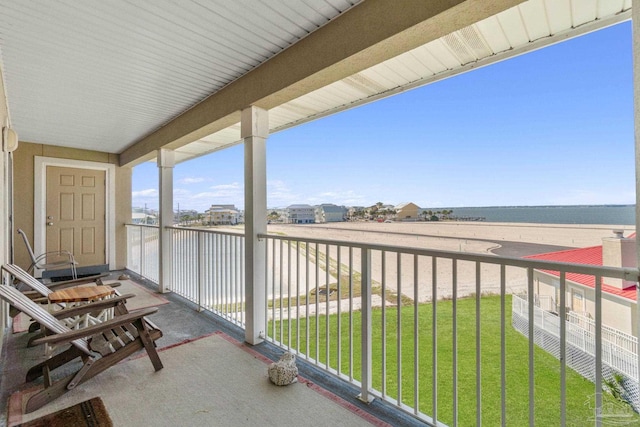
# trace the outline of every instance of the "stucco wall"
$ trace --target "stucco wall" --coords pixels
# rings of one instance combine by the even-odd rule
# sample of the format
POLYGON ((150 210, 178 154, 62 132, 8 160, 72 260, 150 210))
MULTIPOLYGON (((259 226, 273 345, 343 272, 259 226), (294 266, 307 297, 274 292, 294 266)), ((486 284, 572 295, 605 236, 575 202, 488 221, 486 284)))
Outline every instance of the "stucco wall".
POLYGON ((418 217, 418 212, 419 208, 417 205, 413 204, 409 204, 397 211, 397 219, 399 220, 412 219, 417 219, 418 217))
MULTIPOLYGON (((126 267, 126 231, 125 224, 131 221, 131 183, 132 169, 128 167, 118 167, 118 160, 117 155, 108 153, 21 142, 14 155, 14 232, 19 228, 23 229, 29 237, 33 246, 34 220, 34 160, 36 156, 116 164, 115 183, 116 216, 115 223, 116 258, 115 263, 118 269, 126 267)), ((15 262, 24 268, 29 267, 30 263, 27 251, 21 239, 15 241, 15 262)))
MULTIPOLYGON (((625 298, 603 292, 602 295, 602 321, 604 325, 617 329, 628 334, 636 335, 638 315, 635 302, 625 298)), ((591 318, 595 318, 595 291, 588 287, 568 282, 566 287, 567 293, 566 300, 567 306, 571 307, 571 299, 572 289, 581 292, 584 296, 584 311, 590 314, 591 318)), ((547 295, 557 299, 558 278, 541 272, 534 272, 534 278, 536 285, 536 293, 541 296, 547 295)))
MULTIPOLYGON (((637 322, 633 321, 637 318, 635 311, 636 304, 632 301, 624 298, 620 298, 610 294, 602 293, 602 321, 604 325, 609 326, 625 333, 635 335, 637 330, 637 322)), ((593 318, 595 318, 595 291, 588 289, 585 293, 585 302, 587 307, 586 311, 590 313, 593 318)))

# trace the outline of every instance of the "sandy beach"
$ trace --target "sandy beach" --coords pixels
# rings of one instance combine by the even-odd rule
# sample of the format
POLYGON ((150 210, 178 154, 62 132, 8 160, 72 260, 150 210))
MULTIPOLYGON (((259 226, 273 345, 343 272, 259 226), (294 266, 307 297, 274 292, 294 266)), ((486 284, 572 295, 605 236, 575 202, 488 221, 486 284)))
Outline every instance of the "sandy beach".
MULTIPOLYGON (((616 225, 585 225, 464 222, 421 222, 409 223, 345 222, 340 223, 297 225, 281 224, 270 224, 267 232, 307 239, 327 239, 348 242, 360 242, 427 249, 517 257, 566 249, 601 245, 602 238, 613 236, 613 230, 624 230, 625 237, 634 232, 636 227, 616 225)), ((405 297, 422 301, 432 300, 435 291, 435 298, 450 298, 454 294, 452 261, 438 257, 434 272, 434 263, 431 257, 403 255, 399 261, 396 253, 386 253, 384 264, 380 251, 374 251, 372 262, 372 278, 375 286, 381 286, 390 292, 400 291, 405 297)), ((296 250, 284 245, 282 249, 277 245, 273 248, 275 273, 271 278, 272 294, 286 294, 305 293, 307 286, 313 288, 337 282, 337 274, 328 274, 323 265, 327 257, 325 245, 318 246, 319 269, 316 265, 315 247, 313 247, 308 264, 302 252, 299 256, 296 250), (307 284, 307 265, 309 270, 309 283, 307 284), (300 266, 296 275, 296 265, 300 266)), ((457 295, 461 297, 475 293, 500 293, 500 266, 483 263, 478 265, 474 262, 460 261, 456 265, 457 277, 457 295)), ((359 250, 353 250, 351 260, 346 249, 338 251, 336 246, 329 246, 328 260, 336 266, 339 258, 343 275, 351 263, 355 272, 359 273, 361 262, 359 250)), ((510 294, 526 290, 526 270, 509 266, 506 271, 506 289, 510 294)))

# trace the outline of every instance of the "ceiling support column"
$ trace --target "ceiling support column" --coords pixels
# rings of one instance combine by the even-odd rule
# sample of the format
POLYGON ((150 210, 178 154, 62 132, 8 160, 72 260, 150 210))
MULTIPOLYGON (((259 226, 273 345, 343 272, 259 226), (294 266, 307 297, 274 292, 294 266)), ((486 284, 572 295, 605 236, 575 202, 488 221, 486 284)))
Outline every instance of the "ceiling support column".
POLYGON ((157 163, 159 175, 159 279, 159 292, 163 293, 170 292, 172 288, 173 261, 171 239, 172 230, 167 228, 174 225, 173 197, 173 169, 175 165, 175 158, 173 150, 159 149, 157 157, 157 163))
POLYGON ((241 116, 241 136, 244 141, 244 176, 245 198, 245 299, 245 341, 253 345, 261 343, 266 333, 266 245, 265 241, 257 237, 267 232, 266 179, 266 140, 268 136, 268 111, 253 106, 242 110, 241 116))

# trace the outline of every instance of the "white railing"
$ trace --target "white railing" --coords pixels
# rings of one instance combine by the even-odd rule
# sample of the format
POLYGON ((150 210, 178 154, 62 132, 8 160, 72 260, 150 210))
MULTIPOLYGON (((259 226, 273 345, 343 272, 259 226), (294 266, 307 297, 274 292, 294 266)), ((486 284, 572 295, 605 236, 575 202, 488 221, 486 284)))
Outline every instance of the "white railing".
POLYGON ((159 281, 159 261, 158 257, 159 249, 159 230, 158 226, 148 225, 127 225, 127 268, 143 277, 156 283, 159 281))
MULTIPOLYGON (((209 310, 244 328, 244 304, 245 296, 244 279, 244 235, 210 230, 178 227, 167 227, 172 230, 171 243, 173 264, 172 271, 172 291, 195 303, 199 310, 209 310)), ((128 249, 127 268, 137 274, 156 283, 159 281, 159 237, 158 226, 138 225, 127 225, 128 249)))
MULTIPOLYGON (((357 386, 362 400, 381 399, 431 425, 566 425, 568 420, 577 425, 600 424, 607 414, 603 392, 603 368, 610 358, 603 339, 601 281, 604 276, 637 281, 638 270, 568 264, 485 255, 286 236, 259 235, 265 243, 266 271, 266 339, 324 370, 357 386), (558 325, 559 359, 546 360, 536 348, 533 322, 527 322, 527 339, 511 328, 511 294, 526 291, 533 299, 534 273, 536 269, 560 272, 559 317, 566 318, 566 272, 596 276, 596 311, 592 344, 584 344, 594 355, 594 382, 579 381, 581 390, 576 392, 574 372, 567 368, 567 349, 579 340, 567 322, 561 322, 536 311, 532 300, 520 308, 538 323, 558 325), (545 380, 554 378, 550 387, 540 388, 538 376, 545 380)), ((238 235, 173 227, 174 290, 203 308, 215 311, 242 327, 244 316, 244 238, 238 235)), ((153 240, 137 239, 141 243, 152 244, 153 240)))
MULTIPOLYGON (((638 338, 634 336, 603 324, 602 329, 602 335, 604 340, 623 348, 627 351, 637 354, 638 345, 637 347, 638 338)), ((580 325, 592 333, 595 333, 595 323, 594 319, 585 316, 585 315, 574 312, 569 312, 567 315, 567 321, 580 325)))
MULTIPOLYGON (((602 325, 602 362, 617 371, 622 373, 631 378, 638 378, 638 357, 637 352, 633 350, 634 344, 638 345, 636 338, 602 325)), ((578 324, 575 313, 572 317, 573 321, 569 321, 569 314, 566 324, 567 343, 580 350, 589 356, 595 357, 596 346, 595 321, 582 316, 578 324)), ((534 306, 534 326, 543 330, 555 337, 560 338, 560 319, 558 315, 534 306)), ((528 303, 525 296, 512 295, 512 312, 526 319, 528 318, 528 303)))
POLYGON ((200 310, 205 309, 213 312, 238 325, 244 327, 244 304, 245 298, 244 277, 244 235, 236 233, 228 233, 216 231, 175 227, 171 227, 172 232, 173 280, 173 291, 197 304, 200 310))

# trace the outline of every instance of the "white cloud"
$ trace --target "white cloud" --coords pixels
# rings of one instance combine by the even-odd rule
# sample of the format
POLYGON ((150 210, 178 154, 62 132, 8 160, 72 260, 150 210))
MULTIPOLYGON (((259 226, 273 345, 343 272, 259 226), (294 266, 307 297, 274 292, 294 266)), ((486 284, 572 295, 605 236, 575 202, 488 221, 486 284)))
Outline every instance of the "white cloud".
POLYGON ((363 193, 358 193, 352 190, 347 190, 327 191, 313 194, 293 191, 285 181, 277 180, 267 182, 268 204, 269 207, 284 207, 289 205, 298 203, 315 205, 323 203, 333 203, 339 205, 357 206, 366 204, 366 197, 363 193))
POLYGON ((205 178, 201 177, 185 177, 187 178, 180 179, 178 182, 181 184, 193 184, 200 183, 205 181, 205 178))
POLYGON ((299 196, 293 193, 284 181, 277 180, 267 181, 267 192, 268 206, 273 207, 282 207, 287 206, 293 203, 300 203, 299 196))
POLYGON ((223 184, 217 185, 210 187, 210 189, 218 191, 232 190, 236 190, 241 189, 244 187, 242 185, 236 182, 234 182, 230 184, 223 184))
POLYGON ((192 191, 187 189, 181 188, 174 188, 173 192, 174 196, 174 197, 178 195, 188 195, 192 194, 192 191))
POLYGON ((158 197, 158 191, 155 189, 147 189, 143 190, 137 191, 132 192, 132 197, 135 198, 143 198, 154 197, 158 197))
POLYGON ((158 190, 154 189, 144 189, 146 190, 132 191, 132 207, 142 207, 146 206, 151 209, 157 209, 159 201, 159 195, 158 190))
POLYGON ((329 191, 320 193, 307 199, 307 203, 319 204, 322 203, 331 203, 339 205, 354 206, 366 204, 366 198, 363 194, 350 190, 342 190, 338 191, 329 191))
MULTIPOLYGON (((317 193, 306 193, 302 191, 293 191, 286 181, 278 180, 267 181, 268 208, 283 207, 298 203, 314 205, 324 203, 333 203, 338 205, 357 206, 367 205, 365 195, 349 190, 326 191, 317 193)), ((201 213, 214 204, 232 204, 241 209, 244 209, 244 185, 239 182, 232 182, 212 186, 201 190, 199 187, 174 188, 174 209, 179 206, 181 210, 195 210, 201 213)), ((133 206, 139 207, 147 204, 149 208, 157 208, 159 194, 157 189, 147 189, 138 191, 132 193, 133 206)), ((184 184, 186 180, 180 180, 184 184)))
POLYGON ((209 191, 201 191, 193 192, 186 189, 174 190, 174 201, 187 209, 195 209, 201 212, 207 209, 214 204, 232 204, 241 209, 244 204, 244 192, 243 187, 240 183, 235 182, 227 184, 221 184, 209 187, 209 191))

